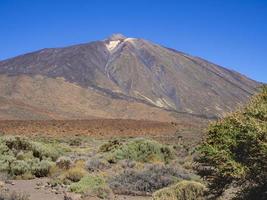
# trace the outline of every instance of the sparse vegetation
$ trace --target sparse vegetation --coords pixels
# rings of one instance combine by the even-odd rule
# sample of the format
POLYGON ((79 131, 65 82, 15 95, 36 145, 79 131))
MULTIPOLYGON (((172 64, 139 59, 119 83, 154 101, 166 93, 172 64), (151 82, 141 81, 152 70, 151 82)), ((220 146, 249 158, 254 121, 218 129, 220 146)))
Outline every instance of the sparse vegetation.
MULTIPOLYGON (((141 138, 118 139, 105 142, 98 142, 98 151, 94 151, 95 148, 87 144, 92 141, 85 138, 81 139, 75 138, 75 141, 64 140, 48 138, 28 139, 10 136, 11 137, 0 137, 0 151, 3 153, 0 156, 0 164, 1 172, 6 173, 16 179, 32 179, 36 177, 49 177, 49 186, 54 189, 57 188, 68 188, 70 192, 80 193, 84 199, 94 197, 105 199, 113 199, 113 193, 131 195, 150 195, 157 190, 168 186, 184 179, 191 180, 194 176, 186 170, 181 167, 171 167, 168 163, 172 163, 179 166, 175 151, 171 146, 165 145, 153 140, 141 138)), ((91 144, 95 147, 95 142, 91 144)))
POLYGON ((115 193, 122 194, 132 194, 137 195, 135 194, 141 195, 139 194, 145 195, 150 194, 154 192, 159 189, 166 187, 178 181, 183 179, 190 180, 191 178, 191 174, 183 170, 178 168, 160 165, 152 165, 141 171, 134 170, 130 169, 131 170, 126 170, 121 174, 112 178, 109 182, 110 187, 112 188, 115 193))
POLYGON ((89 159, 86 163, 86 166, 87 170, 92 172, 95 171, 102 170, 106 169, 110 167, 110 163, 108 163, 105 159, 97 158, 93 158, 89 159))

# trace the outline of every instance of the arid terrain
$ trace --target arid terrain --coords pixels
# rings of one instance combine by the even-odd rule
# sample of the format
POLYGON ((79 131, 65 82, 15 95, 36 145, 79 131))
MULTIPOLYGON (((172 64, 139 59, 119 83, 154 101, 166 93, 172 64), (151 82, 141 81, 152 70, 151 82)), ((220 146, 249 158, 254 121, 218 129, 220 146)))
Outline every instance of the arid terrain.
POLYGON ((5 134, 31 136, 40 136, 61 137, 84 136, 90 136, 98 138, 129 137, 135 137, 142 136, 156 138, 166 141, 171 141, 183 138, 184 142, 191 143, 197 142, 201 139, 199 131, 203 130, 209 121, 196 118, 192 118, 192 120, 187 122, 182 121, 178 122, 166 122, 148 121, 140 120, 106 119, 84 120, 33 120, 35 121, 27 120, 26 121, 20 120, 10 120, 0 121, 0 133, 5 134))
POLYGON ((203 196, 206 190, 205 181, 196 173, 195 162, 199 145, 206 137, 204 133, 209 123, 223 117, 228 113, 242 106, 258 89, 261 84, 238 73, 197 57, 162 46, 140 38, 128 38, 118 33, 103 40, 60 48, 49 48, 8 59, 0 62, 0 200, 95 200, 99 199, 118 200, 164 200, 170 195, 176 200, 175 195, 182 196, 185 200, 203 196))

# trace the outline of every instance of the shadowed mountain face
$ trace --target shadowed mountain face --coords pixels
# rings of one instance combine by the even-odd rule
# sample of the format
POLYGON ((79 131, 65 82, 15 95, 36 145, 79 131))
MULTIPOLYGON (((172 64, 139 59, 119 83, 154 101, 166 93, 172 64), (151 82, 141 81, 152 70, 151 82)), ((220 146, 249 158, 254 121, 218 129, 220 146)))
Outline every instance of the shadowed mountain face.
POLYGON ((25 117, 30 118, 86 118, 93 117, 124 118, 162 120, 174 120, 179 115, 189 115, 209 118, 221 116, 225 112, 232 110, 246 101, 256 90, 258 83, 233 71, 226 69, 202 59, 185 54, 172 49, 169 49, 142 39, 128 38, 117 33, 105 40, 62 48, 45 49, 6 60, 0 62, 0 117, 9 119, 25 117), (10 109, 13 105, 14 112, 10 113, 10 109))

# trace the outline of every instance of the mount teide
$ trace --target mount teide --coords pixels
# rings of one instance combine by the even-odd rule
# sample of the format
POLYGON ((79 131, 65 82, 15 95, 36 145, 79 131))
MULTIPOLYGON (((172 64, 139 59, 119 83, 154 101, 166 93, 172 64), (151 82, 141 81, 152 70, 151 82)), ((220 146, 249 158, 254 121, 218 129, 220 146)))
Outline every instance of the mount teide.
POLYGON ((246 101, 255 92, 260 84, 238 73, 219 66, 202 59, 140 39, 132 38, 127 38, 120 34, 116 34, 104 40, 62 48, 50 48, 30 53, 6 60, 0 62, 0 119, 76 119, 109 118, 140 119, 164 121, 174 121, 185 116, 193 116, 201 118, 210 118, 219 117, 224 113, 232 110, 246 101))

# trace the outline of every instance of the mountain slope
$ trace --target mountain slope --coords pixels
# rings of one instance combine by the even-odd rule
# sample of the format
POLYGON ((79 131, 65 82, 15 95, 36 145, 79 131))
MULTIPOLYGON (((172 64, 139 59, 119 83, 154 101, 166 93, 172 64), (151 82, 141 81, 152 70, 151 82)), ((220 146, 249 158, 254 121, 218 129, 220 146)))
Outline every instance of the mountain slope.
MULTIPOLYGON (((161 46, 142 39, 128 38, 118 34, 112 36, 105 40, 62 48, 45 49, 6 60, 0 62, 1 86, 1 97, 5 99, 22 101, 25 105, 34 106, 52 114, 44 114, 50 118, 59 118, 63 116, 67 118, 86 118, 97 117, 145 119, 162 120, 173 120, 174 116, 182 113, 194 116, 217 117, 243 103, 253 94, 255 93, 259 83, 232 71, 211 63, 200 58, 195 57, 170 49, 161 46), (42 83, 36 81, 36 77, 42 77, 42 83), (79 92, 73 93, 77 87, 79 88, 79 92), (105 100, 110 103, 104 105, 105 100), (25 89, 20 88, 13 92, 19 86, 25 89), (85 103, 82 107, 79 102, 85 103), (5 85, 6 81, 10 84, 5 85)), ((38 113, 31 118, 38 118, 38 113)))

